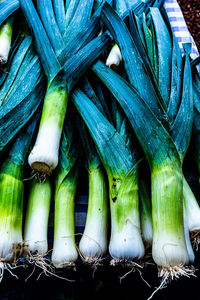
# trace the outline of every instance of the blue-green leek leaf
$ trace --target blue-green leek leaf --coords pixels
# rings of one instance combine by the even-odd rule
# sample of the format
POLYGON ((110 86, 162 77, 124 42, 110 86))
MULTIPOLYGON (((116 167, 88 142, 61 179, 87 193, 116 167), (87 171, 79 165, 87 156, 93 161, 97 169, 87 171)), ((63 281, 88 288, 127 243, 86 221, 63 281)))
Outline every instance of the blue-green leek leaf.
POLYGON ((57 24, 56 18, 53 10, 53 6, 51 0, 39 0, 38 2, 37 0, 37 5, 38 11, 40 15, 40 18, 42 22, 49 39, 50 42, 57 57, 65 46, 61 33, 57 24))
POLYGON ((65 6, 66 12, 66 29, 67 27, 70 23, 74 15, 77 8, 78 4, 80 0, 67 0, 66 3, 66 8, 65 6))
POLYGON ((162 124, 155 116, 146 103, 141 97, 138 93, 136 89, 130 85, 120 76, 112 70, 108 68, 99 60, 92 68, 97 75, 104 83, 111 92, 115 97, 122 107, 126 114, 132 126, 139 141, 148 160, 151 167, 160 167, 168 160, 173 160, 177 162, 180 168, 180 162, 178 154, 175 146, 171 138, 168 133, 165 129, 162 124))
POLYGON ((84 0, 80 0, 77 7, 73 17, 69 25, 67 26, 66 31, 64 35, 64 39, 65 43, 69 42, 73 37, 76 33, 81 32, 91 17, 94 0, 90 0, 86 1, 84 0))
POLYGON ((74 86, 79 79, 87 69, 99 56, 102 52, 107 46, 110 40, 110 39, 107 34, 104 34, 94 39, 79 51, 73 56, 67 60, 62 71, 61 71, 63 78, 63 80, 67 80, 68 82, 68 90, 71 91, 74 86))
POLYGON ((126 26, 122 20, 110 6, 106 3, 102 9, 102 18, 115 40, 120 48, 122 55, 126 71, 130 82, 139 92, 141 96, 150 106, 152 110, 158 118, 163 118, 163 111, 167 109, 163 99, 157 96, 155 89, 151 79, 142 59, 134 42, 126 26))
POLYGON ((171 67, 172 47, 172 43, 170 34, 166 25, 158 8, 150 8, 151 15, 153 23, 155 33, 156 41, 156 46, 158 61, 158 66, 156 66, 158 69, 158 81, 160 89, 162 96, 168 106, 170 96, 171 78, 171 73, 172 65, 171 67))
POLYGON ((188 52, 185 55, 184 66, 183 77, 182 90, 181 101, 179 109, 176 117, 172 127, 172 131, 171 135, 173 140, 175 144, 181 159, 181 161, 183 161, 189 145, 191 136, 193 121, 193 93, 192 78, 190 61, 188 52))
POLYGON ((59 72, 61 68, 60 64, 52 47, 48 37, 41 21, 39 17, 33 4, 32 0, 27 1, 25 0, 20 0, 21 7, 25 16, 29 26, 34 35, 36 42, 37 51, 40 56, 41 61, 46 75, 49 81, 59 72))
POLYGON ((53 0, 53 4, 56 20, 58 26, 61 33, 62 34, 64 33, 66 28, 66 24, 65 9, 64 0, 53 0))
POLYGON ((12 14, 18 9, 19 9, 20 5, 20 4, 19 0, 5 0, 0 3, 0 25, 12 14))

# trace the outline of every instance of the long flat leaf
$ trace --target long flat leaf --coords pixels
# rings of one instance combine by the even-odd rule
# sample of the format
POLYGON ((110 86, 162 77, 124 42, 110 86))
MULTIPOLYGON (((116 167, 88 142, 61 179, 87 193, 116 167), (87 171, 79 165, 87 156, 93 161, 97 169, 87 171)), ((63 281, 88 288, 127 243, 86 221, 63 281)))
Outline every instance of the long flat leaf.
POLYGON ((86 167, 89 171, 89 172, 93 170, 91 169, 95 169, 98 168, 101 164, 102 163, 98 153, 95 145, 86 126, 84 122, 81 118, 79 114, 77 112, 77 115, 75 115, 76 119, 76 123, 79 131, 82 143, 85 156, 86 166, 86 167))
POLYGON ((183 62, 181 52, 176 38, 173 33, 173 41, 172 62, 172 71, 171 82, 170 99, 169 101, 167 113, 172 124, 173 124, 174 121, 178 112, 179 104, 180 106, 182 88, 183 66, 183 62))
POLYGON ((175 120, 172 129, 172 134, 171 134, 182 161, 183 161, 189 145, 191 136, 193 121, 193 93, 192 78, 190 61, 188 53, 187 55, 186 53, 184 69, 183 78, 182 96, 180 106, 175 120))
POLYGON ((20 4, 27 21, 28 24, 35 38, 36 43, 37 51, 40 56, 41 62, 48 80, 50 80, 60 71, 61 67, 58 61, 55 53, 52 47, 45 30, 33 4, 32 0, 27 1, 25 0, 20 0, 20 4))
POLYGON ((8 70, 8 74, 6 79, 4 83, 1 88, 0 93, 0 106, 3 102, 5 97, 9 91, 14 81, 21 66, 25 56, 32 42, 32 38, 30 36, 26 38, 21 42, 21 43, 11 62, 10 68, 8 70))
POLYGON ((30 145, 35 134, 39 118, 41 111, 39 110, 34 113, 34 114, 25 126, 20 130, 12 144, 9 154, 10 161, 11 161, 15 164, 23 166, 28 155, 30 149, 30 145))
POLYGON ((30 119, 37 110, 42 101, 44 97, 45 88, 44 86, 44 82, 40 82, 31 93, 16 106, 10 111, 0 119, 0 156, 4 150, 5 151, 6 147, 16 135, 20 130, 30 119))
POLYGON ((111 119, 108 107, 107 106, 104 98, 102 94, 101 88, 98 81, 93 79, 96 79, 94 75, 91 81, 91 82, 90 82, 86 76, 85 75, 83 79, 80 83, 80 88, 86 95, 97 107, 102 114, 111 122, 111 119), (96 94, 91 84, 91 83, 92 82, 94 85, 98 94, 98 97, 96 94))
POLYGON ((53 0, 53 4, 56 20, 58 26, 61 33, 62 34, 64 33, 66 28, 66 24, 65 9, 64 0, 53 0))
POLYGON ((41 66, 38 58, 37 55, 27 67, 26 65, 26 72, 24 72, 20 78, 16 78, 16 84, 13 84, 13 88, 10 91, 6 97, 2 106, 1 105, 0 114, 0 119, 2 118, 13 109, 20 104, 20 102, 30 94, 34 88, 42 78, 41 70, 41 66))
POLYGON ((76 11, 78 4, 80 0, 72 0, 68 1, 68 0, 66 2, 66 28, 67 28, 71 21, 76 11))
POLYGON ((19 0, 5 0, 0 3, 0 25, 11 15, 18 9, 19 9, 20 5, 20 4, 19 0))
POLYGON ((102 161, 106 170, 109 175, 115 177, 117 173, 120 176, 125 176, 130 170, 133 165, 133 162, 131 158, 131 155, 125 145, 123 138, 118 134, 116 130, 107 120, 100 112, 97 108, 89 99, 85 94, 78 89, 75 89, 72 94, 72 100, 88 128, 97 148, 102 161))
POLYGON ((93 8, 92 13, 93 14, 97 13, 97 15, 100 8, 101 10, 101 7, 105 4, 103 3, 107 2, 112 6, 113 6, 113 2, 115 1, 112 0, 94 0, 93 8))
POLYGON ((73 37, 66 45, 58 57, 58 59, 61 65, 63 65, 69 57, 70 57, 83 47, 94 38, 97 36, 100 31, 100 18, 97 16, 93 16, 88 22, 86 26, 79 32, 75 35, 73 37))
POLYGON ((139 0, 135 0, 131 1, 127 0, 115 0, 114 3, 114 8, 118 14, 122 15, 124 12, 132 7, 132 5, 139 4, 142 2, 139 0))
POLYGON ((193 85, 194 113, 193 123, 192 134, 191 143, 194 150, 196 160, 200 171, 200 77, 196 68, 193 71, 193 85))
POLYGON ((75 129, 75 127, 70 117, 68 117, 65 121, 65 123, 63 129, 60 148, 59 155, 59 164, 57 169, 56 170, 56 185, 60 185, 67 175, 71 170, 77 161, 79 157, 80 149, 80 143, 78 139, 79 138, 75 129))
POLYGON ((149 59, 150 59, 152 66, 154 66, 154 62, 153 57, 154 53, 153 52, 153 41, 152 34, 148 26, 147 25, 146 19, 144 14, 143 16, 143 24, 142 22, 143 29, 145 40, 145 44, 149 59))
POLYGON ((64 39, 65 43, 66 43, 71 40, 72 36, 81 31, 84 26, 86 26, 86 25, 88 21, 91 17, 94 0, 90 0, 84 1, 86 0, 80 0, 77 7, 73 17, 70 23, 67 27, 66 31, 64 35, 64 39))
POLYGON ((170 34, 166 25, 158 8, 150 8, 151 15, 154 27, 156 38, 156 43, 158 62, 158 80, 161 93, 161 94, 167 105, 168 105, 170 96, 171 80, 171 73, 172 65, 171 67, 172 53, 172 43, 170 34))
POLYGON ((126 26, 122 20, 111 7, 106 3, 102 9, 102 18, 105 24, 108 28, 120 48, 122 55, 125 67, 130 83, 137 89, 141 96, 150 106, 152 110, 158 118, 163 118, 163 111, 167 109, 163 99, 158 97, 156 93, 155 89, 141 57, 135 44, 126 26))
POLYGON ((53 7, 51 0, 39 0, 37 5, 38 11, 40 15, 41 20, 44 26, 46 32, 48 36, 50 42, 57 57, 59 55, 64 47, 64 41, 58 26, 56 20, 54 12, 53 7))
POLYGON ((24 38, 24 37, 21 36, 21 32, 19 30, 19 33, 13 41, 12 46, 11 44, 10 54, 8 58, 7 65, 6 63, 6 68, 3 69, 5 70, 1 70, 0 73, 0 88, 1 88, 3 84, 7 77, 8 73, 7 71, 8 71, 10 67, 14 57, 17 51, 19 46, 24 38))
POLYGON ((109 37, 105 34, 102 35, 94 39, 83 48, 79 51, 76 54, 66 61, 65 65, 62 71, 63 75, 62 74, 63 78, 64 79, 68 81, 68 89, 70 92, 76 83, 88 68, 100 55, 105 49, 110 41, 109 37))
POLYGON ((172 160, 176 163, 180 164, 180 160, 175 146, 171 138, 168 133, 165 129, 162 124, 155 116, 146 103, 132 86, 128 84, 125 80, 112 70, 106 67, 102 62, 98 61, 92 68, 97 75, 104 83, 115 97, 122 107, 126 114, 131 124, 143 150, 148 160, 151 167, 155 166, 160 167, 168 160, 172 160))

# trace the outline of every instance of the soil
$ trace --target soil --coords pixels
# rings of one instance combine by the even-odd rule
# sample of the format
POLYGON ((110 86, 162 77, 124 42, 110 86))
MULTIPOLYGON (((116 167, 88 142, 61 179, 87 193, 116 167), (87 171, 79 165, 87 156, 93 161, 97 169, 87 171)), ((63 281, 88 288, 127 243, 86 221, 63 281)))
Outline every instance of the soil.
POLYGON ((200 51, 200 1, 198 0, 178 0, 178 2, 180 6, 184 16, 185 20, 190 32, 194 39, 197 46, 199 53, 200 51))

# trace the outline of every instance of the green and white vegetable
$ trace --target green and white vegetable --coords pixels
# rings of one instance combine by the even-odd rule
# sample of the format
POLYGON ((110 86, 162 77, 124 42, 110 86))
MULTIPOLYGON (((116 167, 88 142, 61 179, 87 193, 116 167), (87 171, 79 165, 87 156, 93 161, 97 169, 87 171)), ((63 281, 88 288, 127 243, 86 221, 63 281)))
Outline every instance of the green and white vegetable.
POLYGON ((113 260, 113 264, 123 261, 124 262, 137 260, 143 257, 144 253, 144 247, 141 235, 140 227, 139 206, 137 171, 138 165, 136 160, 133 156, 122 137, 112 125, 107 120, 85 94, 78 89, 76 89, 72 95, 73 102, 84 120, 94 141, 108 176, 111 217, 111 234, 109 246, 109 252, 113 260))
POLYGON ((47 254, 48 250, 48 224, 50 207, 52 190, 51 184, 49 178, 44 182, 40 182, 36 179, 32 179, 29 190, 28 200, 26 212, 26 216, 24 228, 24 251, 27 256, 27 258, 31 257, 35 259, 35 260, 43 258, 47 254))
POLYGON ((35 171, 49 175, 56 167, 58 163, 59 148, 61 135, 68 102, 68 98, 72 88, 87 68, 101 53, 105 47, 109 39, 106 35, 102 35, 92 40, 90 39, 81 50, 79 45, 74 50, 74 41, 79 34, 88 26, 92 10, 93 0, 87 1, 87 5, 83 5, 84 1, 80 1, 76 9, 75 14, 62 37, 57 24, 54 20, 54 14, 51 1, 38 1, 37 6, 40 16, 40 18, 31 0, 30 2, 20 0, 21 6, 30 28, 34 35, 36 41, 36 45, 48 82, 46 96, 44 100, 44 105, 38 134, 35 145, 32 150, 29 156, 29 164, 35 171), (66 59, 63 64, 63 54, 66 59), (66 48, 66 43, 70 43, 67 45, 68 51, 66 48))
POLYGON ((80 165, 79 161, 79 150, 78 145, 76 141, 76 135, 71 124, 68 120, 64 127, 60 151, 60 159, 58 167, 56 172, 55 187, 55 191, 54 222, 54 237, 52 257, 52 261, 53 265, 57 268, 62 268, 68 266, 73 266, 76 261, 78 257, 78 253, 75 241, 75 199, 77 183, 80 165))
POLYGON ((1 273, 3 276, 3 271, 7 266, 7 264, 15 264, 19 256, 22 252, 23 246, 22 225, 23 217, 24 184, 23 181, 25 170, 27 155, 38 119, 36 115, 27 128, 27 125, 25 129, 20 132, 14 142, 10 146, 5 156, 3 157, 0 169, 0 212, 0 255, 1 273))
POLYGON ((12 15, 6 22, 1 25, 0 30, 0 64, 6 64, 8 59, 9 54, 11 46, 12 38, 12 34, 14 18, 12 15))
POLYGON ((86 263, 91 264, 97 264, 106 255, 108 247, 108 186, 106 173, 102 165, 101 161, 91 138, 84 123, 80 121, 78 125, 85 153, 86 167, 88 174, 88 180, 89 184, 88 189, 88 205, 86 221, 84 231, 79 243, 79 248, 80 254, 82 258, 86 263))

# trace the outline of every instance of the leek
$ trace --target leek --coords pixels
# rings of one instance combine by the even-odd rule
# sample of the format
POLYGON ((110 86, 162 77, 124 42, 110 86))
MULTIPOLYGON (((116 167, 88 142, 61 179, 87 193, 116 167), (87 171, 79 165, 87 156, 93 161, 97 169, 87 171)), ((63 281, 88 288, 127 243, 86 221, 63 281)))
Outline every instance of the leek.
POLYGON ((107 45, 109 38, 105 35, 96 38, 87 43, 81 50, 74 49, 74 51, 64 64, 59 60, 59 56, 65 48, 65 42, 69 41, 68 36, 74 46, 74 38, 83 30, 80 26, 86 25, 90 17, 91 10, 86 11, 88 6, 92 6, 93 1, 88 1, 87 6, 83 5, 81 0, 75 13, 78 17, 75 21, 74 16, 62 37, 57 24, 52 19, 54 15, 53 8, 50 1, 44 1, 46 4, 45 10, 41 7, 42 1, 38 1, 38 9, 40 17, 31 1, 20 0, 21 6, 36 41, 36 45, 48 81, 48 85, 40 124, 36 142, 29 156, 29 164, 35 171, 49 175, 56 167, 58 163, 59 148, 61 135, 67 107, 69 95, 73 87, 80 77, 91 63, 100 55, 107 45), (54 30, 56 34, 54 35, 54 30))
MULTIPOLYGON (((168 93, 163 91, 163 98, 168 105, 168 109, 167 112, 171 122, 172 126, 170 133, 178 151, 182 163, 183 165, 184 158, 190 142, 193 120, 193 100, 192 77, 189 56, 191 48, 190 44, 184 44, 185 54, 182 59, 179 45, 171 31, 172 39, 172 47, 171 44, 171 38, 169 35, 168 29, 162 20, 160 12, 155 8, 151 10, 153 18, 153 24, 155 24, 156 32, 156 49, 158 49, 158 60, 161 57, 168 57, 169 62, 172 54, 172 65, 171 84, 169 82, 169 77, 167 80, 167 85, 170 92, 170 99, 168 93), (165 41, 163 44, 163 30, 165 33, 165 41), (186 121, 183 122, 183 117, 186 121), (173 46, 173 52, 171 51, 173 46), (169 89, 170 85, 171 85, 171 89, 169 89), (159 53, 164 53, 160 55, 159 53)), ((184 210, 185 210, 184 215, 187 219, 186 223, 189 231, 191 231, 192 243, 195 235, 195 243, 198 241, 197 234, 199 229, 198 227, 200 224, 194 216, 199 216, 200 209, 195 197, 188 184, 185 178, 183 178, 183 188, 184 210)), ((160 71, 163 75, 167 70, 167 74, 165 76, 165 80, 170 72, 165 66, 165 71, 162 71, 162 65, 161 62, 158 66, 158 74, 160 71)), ((163 87, 162 79, 159 83, 160 87, 163 87)))
POLYGON ((78 257, 78 253, 75 241, 75 197, 78 177, 79 171, 79 153, 78 146, 76 142, 76 135, 72 123, 68 121, 64 127, 60 151, 60 158, 57 170, 56 169, 55 188, 55 193, 54 197, 55 201, 54 216, 54 237, 52 257, 51 257, 53 265, 57 268, 62 268, 68 266, 74 266, 75 263, 78 257))
POLYGON ((47 254, 48 250, 48 242, 47 238, 48 234, 48 223, 50 207, 51 197, 51 184, 49 180, 47 180, 44 182, 40 182, 39 183, 37 179, 33 179, 30 184, 26 214, 24 229, 24 251, 27 260, 34 260, 36 263, 41 260, 47 254))
POLYGON ((167 132, 143 100, 139 95, 135 88, 131 86, 118 75, 99 61, 93 66, 93 70, 109 89, 118 101, 124 110, 137 136, 149 163, 151 171, 152 223, 153 221, 153 236, 152 255, 155 262, 162 269, 161 273, 164 277, 173 276, 173 274, 181 275, 185 265, 189 264, 192 259, 188 253, 185 239, 183 214, 182 183, 183 179, 181 163, 177 150, 172 140, 167 132))
MULTIPOLYGON (((168 63, 170 67, 171 57, 171 38, 167 28, 163 21, 158 8, 151 8, 152 21, 156 31, 154 45, 161 55, 156 54, 158 61, 155 65, 155 73, 152 70, 150 63, 146 58, 141 46, 135 38, 135 44, 131 39, 126 28, 120 19, 108 5, 105 5, 102 11, 103 15, 103 19, 109 28, 122 49, 123 58, 129 81, 137 88, 140 94, 148 104, 152 110, 169 131, 178 151, 182 163, 190 141, 193 116, 193 104, 191 84, 191 73, 187 51, 182 63, 177 41, 173 39, 174 54, 173 63, 178 63, 178 68, 174 67, 172 81, 172 88, 171 95, 169 95, 169 91, 171 84, 170 80, 171 76, 171 67, 164 68, 167 73, 164 77, 169 76, 166 90, 163 84, 162 75, 159 80, 159 73, 163 75, 162 67, 162 63, 159 63, 160 56, 165 57, 166 45, 163 45, 162 33, 165 32, 166 39, 168 43, 167 51, 168 63), (149 99, 146 93, 138 81, 139 75, 144 79, 145 84, 148 84, 150 89, 149 78, 151 74, 154 74, 152 83, 154 88, 151 93, 154 93, 154 97, 149 99), (187 113, 187 122, 183 123, 182 119, 185 110, 187 113), (156 83, 155 74, 157 75, 158 79, 158 87, 156 83), (127 47, 131 47, 134 51, 128 51, 127 47), (136 57, 138 50, 141 55, 136 57), (135 70, 137 70, 138 76, 136 76, 135 70), (164 119, 168 120, 167 125, 164 119), (180 78, 180 68, 182 69, 180 78), (161 108, 161 114, 158 113, 161 108), (175 116, 175 111, 177 111, 177 115, 175 116), (178 81, 175 80, 178 76, 178 81), (137 68, 134 67, 136 63, 137 68), (145 67, 147 68, 145 72, 145 67), (161 92, 160 95, 159 88, 161 92)), ((189 201, 192 197, 185 195, 184 196, 185 201, 189 201)), ((185 184, 185 179, 182 183, 185 184)))
POLYGON ((100 166, 96 167, 94 165, 92 169, 91 165, 89 171, 88 169, 89 183, 88 208, 85 227, 84 230, 83 235, 79 243, 79 250, 84 261, 89 264, 93 264, 97 265, 105 255, 107 253, 108 243, 108 216, 107 189, 107 183, 105 179, 104 169, 100 166))
POLYGON ((72 93, 72 98, 75 105, 89 130, 94 141, 108 176, 111 219, 111 234, 109 246, 109 253, 113 259, 110 263, 115 264, 121 262, 128 262, 130 263, 143 257, 144 253, 144 246, 142 240, 140 228, 139 206, 137 176, 137 172, 138 164, 136 159, 132 154, 129 148, 126 144, 123 138, 101 113, 85 94, 78 89, 77 89, 72 93))
POLYGON ((147 180, 148 179, 144 178, 144 173, 142 177, 141 175, 139 178, 139 185, 140 205, 140 211, 141 223, 142 235, 146 248, 148 248, 152 246, 153 235, 152 220, 152 215, 151 198, 150 194, 151 196, 150 190, 148 186, 147 180))
POLYGON ((11 46, 12 38, 12 34, 14 18, 12 15, 2 26, 1 24, 0 31, 0 64, 6 64, 8 59, 9 54, 11 46))
POLYGON ((105 255, 107 253, 108 245, 108 193, 107 178, 105 172, 98 154, 91 138, 84 123, 79 122, 78 126, 79 128, 80 134, 82 141, 86 159, 86 166, 88 173, 89 188, 88 201, 88 205, 85 228, 82 236, 79 243, 79 248, 80 254, 85 263, 97 265, 105 255))
POLYGON ((119 47, 115 44, 109 54, 107 58, 106 63, 107 66, 112 68, 113 66, 114 68, 119 66, 122 60, 122 57, 119 47))
POLYGON ((78 170, 76 165, 67 175, 60 186, 57 189, 55 197, 55 203, 54 240, 52 256, 52 261, 53 265, 57 268, 62 268, 66 267, 73 266, 78 258, 78 252, 76 248, 75 237, 75 226, 74 222, 75 210, 75 196, 78 174, 78 170))
POLYGON ((1 210, 0 219, 0 251, 1 271, 2 277, 4 268, 9 267, 8 264, 15 264, 22 251, 23 241, 22 230, 23 208, 24 189, 23 178, 25 167, 25 163, 30 145, 35 129, 38 118, 36 115, 29 125, 20 132, 14 142, 10 147, 1 164, 0 173, 0 196, 1 194, 0 203, 1 210))
MULTIPOLYGON (((194 115, 192 133, 191 145, 193 150, 194 150, 194 155, 197 165, 199 172, 200 170, 200 151, 199 153, 200 146, 199 131, 200 110, 200 101, 199 103, 200 95, 200 78, 196 68, 193 71, 193 85, 194 107, 194 115)), ((199 205, 196 200, 195 197, 189 188, 188 185, 185 186, 187 197, 190 197, 190 201, 185 202, 186 210, 188 217, 187 216, 190 230, 191 228, 191 232, 192 238, 197 248, 200 240, 199 238, 200 220, 200 209, 199 205)))

